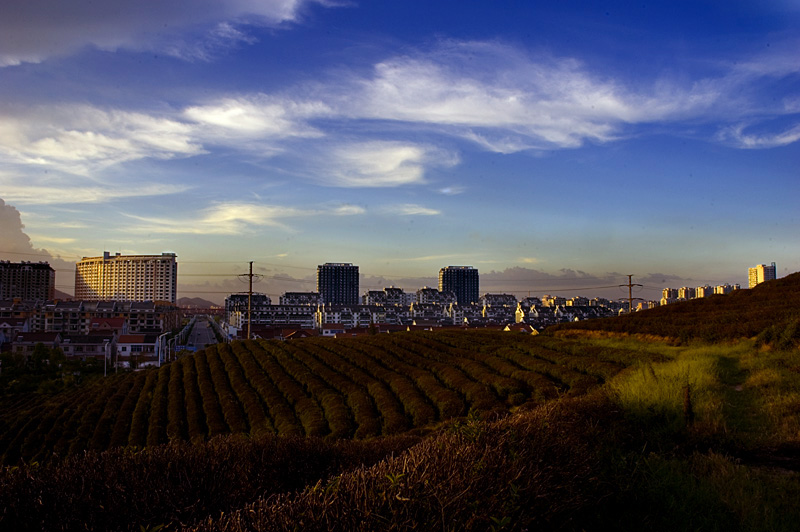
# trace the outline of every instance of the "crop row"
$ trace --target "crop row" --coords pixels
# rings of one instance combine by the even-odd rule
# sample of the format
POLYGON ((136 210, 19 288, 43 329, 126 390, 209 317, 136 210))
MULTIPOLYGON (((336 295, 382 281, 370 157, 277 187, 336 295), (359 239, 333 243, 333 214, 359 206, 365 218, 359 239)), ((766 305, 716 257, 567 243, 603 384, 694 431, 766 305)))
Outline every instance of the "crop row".
POLYGON ((222 434, 234 433, 325 436, 331 438, 367 438, 400 433, 471 412, 498 411, 530 401, 538 403, 565 393, 580 394, 616 373, 633 359, 633 354, 622 349, 584 345, 574 340, 499 333, 442 332, 393 334, 332 341, 323 337, 282 343, 262 340, 219 344, 156 369, 110 377, 59 394, 32 397, 26 409, 22 402, 5 398, 10 410, 0 413, 0 455, 6 464, 72 454, 88 449, 99 451, 123 445, 141 447, 181 441, 201 441, 222 434))

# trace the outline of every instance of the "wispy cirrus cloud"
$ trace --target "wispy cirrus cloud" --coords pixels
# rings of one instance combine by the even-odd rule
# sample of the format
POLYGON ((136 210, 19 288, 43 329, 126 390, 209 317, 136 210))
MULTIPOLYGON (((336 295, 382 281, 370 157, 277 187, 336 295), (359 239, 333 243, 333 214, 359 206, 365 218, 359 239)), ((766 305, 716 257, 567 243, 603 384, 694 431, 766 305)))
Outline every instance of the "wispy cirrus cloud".
POLYGON ((470 140, 490 151, 509 153, 533 149, 561 149, 578 147, 587 142, 606 143, 627 135, 629 126, 645 124, 720 123, 752 114, 780 115, 792 112, 792 100, 766 110, 754 95, 765 86, 788 76, 797 76, 800 71, 793 53, 775 53, 766 58, 751 58, 729 67, 719 66, 719 76, 693 80, 665 77, 634 85, 627 80, 601 75, 577 59, 533 52, 496 42, 466 42, 448 41, 433 49, 387 59, 375 65, 372 76, 355 78, 341 90, 337 110, 354 120, 364 119, 412 124, 470 140))
POLYGON ((22 111, 0 108, 0 161, 30 165, 52 166, 69 173, 83 175, 128 161, 144 158, 168 159, 196 155, 204 152, 203 147, 192 138, 191 128, 185 124, 170 118, 154 116, 145 113, 114 110, 104 110, 88 104, 43 106, 22 111))
POLYGON ((415 204, 400 204, 396 205, 392 205, 384 207, 384 213, 406 216, 436 216, 441 214, 440 210, 427 207, 415 204))
POLYGON ((293 231, 287 222, 292 219, 332 216, 351 216, 363 214, 366 210, 354 205, 323 206, 316 208, 298 208, 289 206, 261 204, 231 201, 217 203, 200 212, 197 216, 176 218, 143 216, 126 213, 125 216, 138 222, 126 226, 126 231, 136 233, 161 234, 182 234, 231 235, 252 233, 266 227, 278 228, 287 231, 293 231))
POLYGON ((202 59, 212 45, 220 45, 223 40, 239 42, 249 39, 233 29, 231 25, 242 21, 252 25, 274 26, 297 19, 299 10, 307 0, 173 0, 169 2, 150 0, 131 2, 120 0, 106 0, 100 4, 91 0, 29 0, 22 2, 0 2, 0 66, 18 65, 23 62, 40 62, 50 57, 67 55, 89 45, 102 49, 160 49, 179 57, 202 59), (207 39, 198 38, 196 43, 187 43, 181 33, 198 28, 208 28, 207 39))
POLYGON ((33 176, 0 172, 0 186, 4 199, 19 205, 55 205, 78 204, 95 204, 124 199, 175 194, 189 190, 191 186, 180 184, 158 183, 143 181, 133 186, 129 183, 100 182, 96 180, 77 176, 39 175, 33 176))
POLYGON ((719 132, 717 138, 723 142, 729 143, 739 148, 754 149, 771 148, 789 145, 800 140, 800 123, 783 131, 764 133, 746 133, 747 125, 743 124, 739 124, 725 128, 719 132))

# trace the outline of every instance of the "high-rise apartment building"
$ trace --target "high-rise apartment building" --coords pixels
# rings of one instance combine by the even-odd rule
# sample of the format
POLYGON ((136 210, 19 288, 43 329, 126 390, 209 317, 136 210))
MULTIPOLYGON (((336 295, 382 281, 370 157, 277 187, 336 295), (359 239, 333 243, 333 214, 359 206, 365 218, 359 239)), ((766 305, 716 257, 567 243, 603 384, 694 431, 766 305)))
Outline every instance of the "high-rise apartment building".
POLYGON ((93 301, 100 300, 127 301, 167 301, 173 303, 177 303, 177 268, 176 255, 172 253, 163 253, 159 255, 111 255, 107 251, 100 257, 85 257, 76 264, 75 285, 75 298, 79 300, 93 301))
POLYGON ((448 266, 439 270, 439 291, 444 292, 451 292, 455 294, 457 302, 460 306, 479 302, 479 277, 478 270, 470 266, 448 266))
POLYGON ((776 279, 776 265, 773 261, 770 266, 763 264, 752 267, 748 269, 749 288, 752 288, 763 282, 776 279))
POLYGON ((27 262, 13 263, 9 261, 0 261, 0 300, 11 300, 18 298, 25 300, 49 300, 55 298, 55 270, 46 262, 27 262))
POLYGON ((349 263, 326 263, 323 265, 318 265, 317 272, 317 290, 323 303, 330 304, 357 305, 359 302, 359 267, 349 263))

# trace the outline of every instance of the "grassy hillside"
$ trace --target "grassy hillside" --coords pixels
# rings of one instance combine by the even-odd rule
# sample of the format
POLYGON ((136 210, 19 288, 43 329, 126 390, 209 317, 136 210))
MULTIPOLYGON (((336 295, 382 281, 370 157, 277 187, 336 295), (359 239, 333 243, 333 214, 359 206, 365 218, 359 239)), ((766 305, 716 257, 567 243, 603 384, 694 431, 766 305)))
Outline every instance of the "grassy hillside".
POLYGON ((710 342, 751 338, 763 333, 763 340, 769 342, 781 341, 782 336, 787 347, 794 340, 800 340, 800 272, 761 284, 752 289, 740 290, 729 294, 685 301, 614 318, 557 325, 547 330, 552 332, 571 330, 596 331, 643 335, 650 335, 681 340, 700 340, 710 342))
POLYGON ((392 334, 344 340, 312 339, 291 342, 253 341, 219 344, 155 370, 111 377, 56 395, 30 395, 23 401, 17 396, 0 401, 0 452, 6 464, 64 457, 87 450, 99 451, 124 446, 143 447, 182 441, 198 442, 223 434, 307 436, 360 439, 404 433, 472 413, 505 412, 520 406, 531 407, 557 397, 579 395, 602 383, 636 360, 639 356, 624 347, 597 350, 576 341, 559 341, 512 333, 446 332, 392 334))

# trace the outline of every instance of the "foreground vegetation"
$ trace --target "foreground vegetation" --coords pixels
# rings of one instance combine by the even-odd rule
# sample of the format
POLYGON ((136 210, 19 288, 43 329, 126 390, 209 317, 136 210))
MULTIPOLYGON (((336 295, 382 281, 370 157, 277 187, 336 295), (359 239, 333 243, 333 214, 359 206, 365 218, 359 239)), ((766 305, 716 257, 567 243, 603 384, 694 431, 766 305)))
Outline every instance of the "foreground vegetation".
MULTIPOLYGON (((151 530, 229 531, 260 530, 698 530, 753 531, 796 530, 800 517, 800 379, 800 350, 791 327, 796 308, 788 308, 747 338, 723 323, 728 334, 713 343, 703 341, 704 321, 681 336, 665 337, 648 328, 639 333, 618 330, 617 320, 600 320, 608 325, 557 330, 545 338, 503 333, 450 332, 391 335, 343 342, 316 340, 285 344, 254 342, 222 346, 158 371, 112 379, 113 393, 99 384, 87 387, 121 412, 110 422, 110 409, 90 415, 75 393, 36 400, 73 399, 46 422, 19 403, 12 426, 29 427, 4 440, 6 457, 25 457, 27 445, 63 426, 44 441, 68 441, 66 458, 18 462, 0 473, 0 528, 19 530, 151 530), (108 444, 81 452, 95 437, 108 444), (140 426, 138 445, 129 445, 134 426, 140 426), (83 412, 74 422, 67 422, 70 408, 83 412)), ((654 328, 671 328, 670 315, 661 312, 654 328)), ((674 319, 679 323, 686 317, 678 304, 674 319)))

